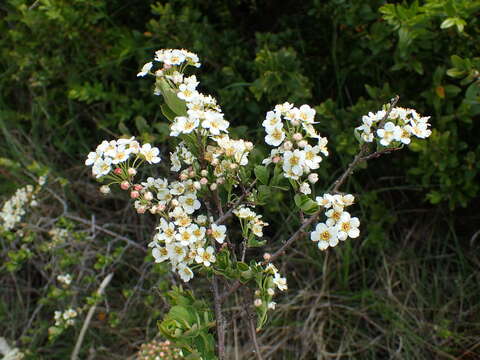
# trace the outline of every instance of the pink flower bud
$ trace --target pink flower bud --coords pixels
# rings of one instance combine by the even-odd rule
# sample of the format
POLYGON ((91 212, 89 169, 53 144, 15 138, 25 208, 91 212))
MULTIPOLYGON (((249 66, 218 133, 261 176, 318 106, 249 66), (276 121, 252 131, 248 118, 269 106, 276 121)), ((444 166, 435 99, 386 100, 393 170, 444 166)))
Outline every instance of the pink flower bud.
POLYGON ((135 186, 134 184, 134 189, 137 191, 139 191, 143 189, 142 185, 138 184, 136 184, 135 186))
POLYGON ((194 170, 190 170, 188 174, 189 177, 191 178, 195 177, 196 173, 194 170))
POLYGON ((157 210, 160 211, 164 211, 166 207, 165 206, 164 204, 158 204, 157 206, 157 210))
POLYGON ((202 185, 206 185, 208 183, 208 179, 204 177, 200 179, 200 184, 202 185))
POLYGON ((127 171, 130 176, 135 176, 137 174, 137 170, 134 168, 129 168, 127 171))
POLYGON ((254 302, 254 306, 256 307, 260 307, 262 304, 262 300, 260 299, 255 299, 254 302))
POLYGON ((146 212, 146 208, 145 206, 141 206, 136 209, 137 211, 137 213, 142 214, 146 212))
POLYGON ((263 254, 263 258, 265 261, 269 261, 271 257, 271 254, 269 253, 265 253, 263 254))
POLYGON ((300 133, 296 133, 292 136, 293 140, 298 141, 302 140, 303 138, 302 134, 300 133))
POLYGON ((304 140, 300 140, 302 141, 299 141, 297 145, 299 146, 297 147, 304 148, 308 145, 308 142, 304 140))
POLYGON ((122 174, 122 169, 117 167, 117 168, 114 169, 114 173, 118 175, 122 174))
POLYGON ((289 150, 291 150, 293 146, 292 142, 290 141, 285 141, 283 145, 283 148, 288 151, 289 150))
POLYGON ((124 190, 128 190, 130 187, 130 183, 127 181, 123 181, 120 185, 121 189, 124 190))
POLYGON ((207 229, 206 232, 207 235, 212 235, 213 232, 212 229, 207 229))
POLYGON ((276 164, 277 163, 282 159, 280 158, 282 157, 277 156, 273 157, 272 162, 276 164))
POLYGON ((140 193, 138 191, 134 190, 132 192, 131 190, 130 197, 133 199, 137 199, 140 195, 140 193))

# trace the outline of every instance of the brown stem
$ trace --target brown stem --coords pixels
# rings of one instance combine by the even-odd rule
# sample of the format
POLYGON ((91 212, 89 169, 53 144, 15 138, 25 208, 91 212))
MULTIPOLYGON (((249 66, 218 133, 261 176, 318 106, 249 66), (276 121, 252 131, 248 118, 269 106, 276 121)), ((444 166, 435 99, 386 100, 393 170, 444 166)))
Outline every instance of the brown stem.
POLYGON ((257 339, 255 326, 254 321, 254 314, 250 311, 249 306, 250 305, 246 305, 248 322, 249 322, 249 327, 252 341, 254 345, 255 350, 254 351, 258 360, 263 360, 257 339))
POLYGON ((251 189, 255 186, 256 182, 256 180, 254 180, 250 186, 244 192, 235 202, 229 209, 226 213, 220 216, 215 222, 216 226, 222 224, 233 215, 233 210, 241 204, 247 195, 249 195, 251 189))
POLYGON ((225 360, 225 332, 223 316, 222 312, 219 292, 218 287, 218 279, 215 274, 212 281, 212 287, 214 295, 214 307, 215 313, 217 334, 218 342, 217 346, 218 356, 219 360, 225 360))

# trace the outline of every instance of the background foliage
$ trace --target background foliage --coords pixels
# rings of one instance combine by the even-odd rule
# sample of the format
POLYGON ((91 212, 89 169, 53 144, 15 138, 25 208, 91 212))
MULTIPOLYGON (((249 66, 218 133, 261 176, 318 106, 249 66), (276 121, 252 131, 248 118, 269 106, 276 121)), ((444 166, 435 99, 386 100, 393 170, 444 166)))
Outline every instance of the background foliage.
MULTIPOLYGON (((328 137, 332 156, 321 168, 321 177, 334 179, 355 153, 358 146, 351 133, 363 114, 376 110, 396 93, 401 96, 400 104, 432 116, 433 135, 427 141, 411 143, 410 149, 369 163, 368 171, 359 171, 349 188, 360 198, 357 208, 362 221, 362 239, 332 251, 325 270, 317 251, 304 242, 282 265, 291 289, 260 339, 267 359, 313 358, 334 353, 345 358, 367 359, 395 357, 406 359, 475 358, 478 349, 479 316, 478 299, 479 264, 474 255, 480 223, 478 208, 480 158, 480 42, 480 0, 447 0, 395 1, 372 0, 284 1, 282 6, 271 0, 190 1, 7 0, 0 5, 0 116, 2 168, 0 172, 2 197, 6 199, 21 185, 32 182, 28 175, 50 174, 44 204, 22 234, 4 233, 0 239, 1 263, 0 332, 24 349, 29 349, 32 359, 62 359, 71 352, 80 328, 79 324, 51 342, 45 330, 52 325, 53 311, 71 304, 85 306, 105 274, 115 270, 115 276, 101 304, 101 315, 90 328, 83 352, 95 351, 97 358, 128 357, 155 334, 157 321, 168 311, 166 290, 174 279, 139 248, 120 239, 121 234, 146 247, 155 219, 138 218, 121 198, 101 198, 82 164, 88 151, 102 139, 130 133, 167 149, 167 127, 159 109, 161 100, 151 95, 149 81, 137 81, 135 74, 157 48, 186 48, 199 54, 203 65, 198 75, 206 92, 216 95, 236 133, 258 142, 258 157, 264 152, 261 120, 273 105, 286 101, 315 105, 324 135, 328 137), (68 229, 67 246, 46 253, 41 245, 53 227, 68 229), (68 294, 52 281, 59 271, 68 271, 78 278, 75 287, 68 294), (101 237, 93 224, 103 227, 101 237)), ((293 200, 278 194, 268 207, 270 228, 267 238, 278 239, 278 234, 295 229, 295 219, 276 216, 278 207, 292 208, 293 200)), ((236 344, 248 359, 248 339, 236 344)), ((266 249, 279 246, 269 241, 266 249)))

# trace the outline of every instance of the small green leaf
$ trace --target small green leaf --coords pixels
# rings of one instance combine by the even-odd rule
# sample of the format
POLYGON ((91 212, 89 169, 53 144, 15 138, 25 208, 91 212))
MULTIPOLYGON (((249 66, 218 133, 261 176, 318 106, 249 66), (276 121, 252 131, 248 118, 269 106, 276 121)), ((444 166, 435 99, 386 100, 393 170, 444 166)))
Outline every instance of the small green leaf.
POLYGON ((269 178, 269 171, 267 167, 259 165, 257 165, 256 167, 255 165, 254 172, 256 177, 260 182, 261 184, 266 185, 268 184, 269 178))

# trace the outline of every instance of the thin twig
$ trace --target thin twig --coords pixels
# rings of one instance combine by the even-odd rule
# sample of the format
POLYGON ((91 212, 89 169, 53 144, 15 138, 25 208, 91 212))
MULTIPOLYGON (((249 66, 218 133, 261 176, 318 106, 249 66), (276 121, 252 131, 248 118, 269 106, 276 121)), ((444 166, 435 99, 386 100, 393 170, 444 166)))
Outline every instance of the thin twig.
MULTIPOLYGON (((84 338, 85 334, 87 330, 96 308, 97 304, 96 302, 89 310, 86 317, 81 330, 74 349, 71 356, 71 360, 77 360, 84 338)), ((97 291, 97 296, 102 296, 105 289, 108 285, 113 277, 113 273, 109 273, 105 278, 100 285, 97 291)))
POLYGON ((222 312, 220 299, 218 287, 218 279, 215 274, 212 281, 212 287, 214 295, 214 306, 216 322, 217 333, 218 341, 218 356, 219 360, 225 360, 225 333, 223 317, 222 312))
POLYGON ((250 191, 255 185, 257 180, 254 180, 249 187, 235 202, 229 209, 226 213, 220 216, 215 222, 216 226, 222 224, 233 215, 233 210, 235 210, 243 201, 247 195, 249 195, 250 191))
POLYGON ((254 315, 250 310, 249 306, 247 303, 246 307, 248 323, 249 323, 249 328, 251 336, 252 341, 255 349, 254 351, 258 360, 263 360, 258 343, 255 326, 253 319, 254 319, 254 315))

